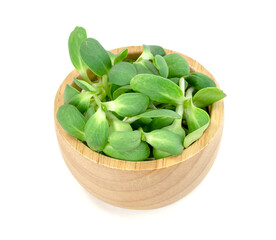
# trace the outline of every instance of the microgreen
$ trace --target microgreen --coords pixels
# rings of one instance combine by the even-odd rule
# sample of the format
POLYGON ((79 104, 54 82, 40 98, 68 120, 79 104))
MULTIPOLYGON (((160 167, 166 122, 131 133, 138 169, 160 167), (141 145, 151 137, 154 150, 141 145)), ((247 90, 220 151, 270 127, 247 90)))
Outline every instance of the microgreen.
POLYGON ((208 127, 210 122, 210 117, 207 111, 209 106, 225 97, 223 91, 217 88, 213 79, 202 73, 196 72, 190 73, 190 66, 184 57, 179 54, 174 53, 167 55, 165 50, 161 47, 156 45, 143 45, 143 51, 137 60, 128 55, 128 48, 121 50, 117 55, 108 51, 94 38, 88 38, 85 29, 77 26, 70 35, 68 42, 69 52, 72 63, 80 75, 72 79, 72 85, 66 85, 64 92, 64 104, 58 109, 56 117, 59 123, 67 133, 87 144, 92 150, 117 159, 132 161, 138 161, 158 159, 181 154, 184 148, 188 147, 200 138, 208 127), (95 74, 87 74, 87 67, 95 74), (88 77, 93 75, 93 81, 88 77))
POLYGON ((178 77, 182 77, 188 75, 190 71, 189 65, 185 58, 178 54, 174 53, 167 55, 164 58, 168 66, 169 70, 169 78, 178 77))
POLYGON ((86 120, 76 107, 69 104, 64 104, 58 109, 57 116, 56 116, 58 121, 65 131, 66 131, 72 136, 77 138, 82 141, 85 141, 84 129, 86 124, 86 120))
POLYGON ((203 88, 210 87, 216 87, 216 85, 214 81, 209 77, 206 75, 202 73, 196 72, 194 72, 185 77, 185 80, 193 87, 198 90, 203 88))

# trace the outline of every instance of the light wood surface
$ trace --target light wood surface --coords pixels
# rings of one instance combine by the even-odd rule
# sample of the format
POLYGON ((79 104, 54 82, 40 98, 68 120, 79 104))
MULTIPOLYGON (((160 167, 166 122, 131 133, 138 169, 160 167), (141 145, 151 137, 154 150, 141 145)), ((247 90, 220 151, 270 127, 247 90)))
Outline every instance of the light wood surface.
MULTIPOLYGON (((189 147, 183 151, 181 155, 157 160, 137 162, 118 160, 94 152, 78 140, 74 138, 64 131, 57 121, 56 117, 56 113, 59 107, 64 103, 63 94, 65 86, 73 83, 73 77, 78 77, 78 72, 74 69, 66 78, 61 85, 56 95, 54 110, 54 114, 56 133, 62 155, 68 167, 73 175, 77 180, 85 189, 98 198, 110 204, 124 208, 141 209, 149 209, 162 207, 174 202, 185 196, 199 184, 206 175, 211 167, 216 157, 218 151, 223 129, 224 104, 222 100, 213 104, 210 110, 211 119, 209 126, 201 138, 189 147)), ((197 62, 189 57, 181 54, 186 59, 193 70, 204 73, 215 80, 211 74, 201 65, 197 62)), ((143 51, 141 46, 123 47, 129 49, 129 58, 135 58, 143 51)), ((124 48, 119 48, 111 51, 116 54, 124 48)), ((166 50, 167 54, 173 53, 175 51, 166 50)))

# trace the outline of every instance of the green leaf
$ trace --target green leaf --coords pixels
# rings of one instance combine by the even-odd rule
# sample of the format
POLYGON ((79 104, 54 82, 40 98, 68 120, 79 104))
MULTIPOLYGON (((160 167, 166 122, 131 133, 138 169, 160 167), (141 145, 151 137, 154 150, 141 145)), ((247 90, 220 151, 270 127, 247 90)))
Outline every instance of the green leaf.
POLYGON ((173 119, 178 118, 179 118, 180 120, 181 116, 175 112, 171 110, 163 109, 156 109, 154 110, 149 110, 145 112, 138 115, 136 116, 138 117, 149 118, 164 117, 175 118, 173 119))
POLYGON ((198 91, 193 97, 193 102, 196 107, 203 108, 208 106, 224 98, 226 95, 223 91, 215 87, 207 87, 209 88, 204 88, 198 91))
POLYGON ((169 77, 168 76, 169 71, 168 66, 165 60, 162 56, 158 55, 156 55, 153 60, 153 63, 158 70, 161 76, 165 78, 169 77))
POLYGON ((155 148, 153 148, 153 155, 155 159, 160 159, 165 158, 171 156, 172 156, 172 154, 159 150, 155 148))
POLYGON ((108 73, 108 72, 111 68, 111 61, 109 56, 107 52, 97 40, 92 38, 87 38, 81 43, 80 50, 80 54, 83 60, 90 69, 98 76, 102 76, 108 73))
POLYGON ((113 98, 113 94, 116 89, 120 88, 121 87, 115 84, 111 84, 110 82, 110 86, 109 90, 111 98, 113 98))
POLYGON ((184 113, 185 117, 188 127, 189 133, 190 133, 198 129, 208 123, 209 123, 210 119, 210 118, 207 112, 199 108, 195 107, 191 99, 184 101, 184 113))
POLYGON ((76 106, 81 113, 84 113, 89 108, 90 104, 90 100, 93 95, 93 93, 89 92, 83 92, 78 94, 74 96, 73 96, 69 102, 69 104, 76 106))
POLYGON ((194 106, 192 99, 191 99, 184 101, 184 114, 188 127, 188 132, 189 134, 185 137, 184 142, 184 147, 186 148, 195 141, 200 138, 208 126, 210 121, 210 117, 209 117, 208 113, 201 109, 194 106))
POLYGON ((136 148, 140 145, 141 141, 141 132, 137 130, 135 131, 120 131, 112 132, 109 137, 109 142, 110 144, 115 150, 120 151, 127 151, 132 150, 136 148))
POLYGON ((165 56, 166 54, 165 50, 160 46, 156 45, 148 45, 153 56, 159 55, 161 56, 165 56))
POLYGON ((109 132, 112 133, 110 132, 121 131, 132 131, 132 128, 130 124, 122 121, 118 119, 115 115, 108 111, 107 110, 106 114, 108 118, 110 125, 109 132))
POLYGON ((136 75, 136 71, 135 67, 131 64, 127 62, 119 62, 114 65, 108 73, 109 81, 110 82, 120 86, 127 85, 129 84, 132 78, 136 75))
POLYGON ((198 90, 203 89, 201 88, 212 87, 216 87, 216 85, 214 81, 209 77, 204 74, 198 72, 194 72, 194 73, 189 74, 185 79, 191 86, 198 90))
POLYGON ((144 127, 144 131, 148 132, 158 129, 160 129, 169 125, 173 123, 172 122, 175 120, 173 118, 163 117, 156 117, 158 118, 154 118, 149 124, 144 127))
POLYGON ((150 123, 152 120, 151 118, 138 118, 138 120, 135 120, 135 121, 131 123, 131 125, 133 128, 134 129, 138 129, 142 127, 142 128, 150 123))
POLYGON ((56 116, 59 123, 63 128, 66 132, 67 132, 72 136, 82 141, 85 141, 84 129, 85 129, 86 120, 76 107, 68 104, 63 104, 65 105, 60 106, 57 112, 56 116))
POLYGON ((139 93, 127 93, 120 95, 118 98, 113 101, 105 102, 101 103, 107 108, 107 110, 116 112, 119 115, 123 117, 131 117, 139 114, 146 111, 147 108, 149 104, 149 100, 148 97, 143 94, 139 93))
POLYGON ((94 107, 92 106, 90 106, 86 112, 85 115, 84 115, 87 120, 89 120, 89 119, 95 112, 94 107))
POLYGON ((127 119, 125 122, 132 123, 141 118, 147 119, 152 118, 164 117, 165 118, 176 118, 181 119, 181 116, 175 112, 171 110, 165 109, 150 109, 145 112, 133 117, 127 119))
POLYGON ((151 100, 156 101, 162 103, 183 103, 184 99, 183 93, 179 87, 175 84, 167 79, 160 76, 157 76, 149 74, 139 74, 133 77, 130 83, 130 84, 133 90, 139 92, 143 93, 148 96, 149 96, 151 100))
POLYGON ((184 142, 184 146, 185 148, 189 147, 192 143, 199 139, 203 134, 204 132, 207 128, 209 124, 208 122, 207 124, 206 124, 194 131, 190 133, 185 137, 184 142))
POLYGON ((98 92, 97 91, 90 83, 88 83, 85 81, 74 78, 74 81, 76 84, 78 86, 82 89, 86 91, 98 92))
POLYGON ((85 81, 90 81, 87 75, 86 69, 87 67, 80 55, 80 48, 82 41, 86 39, 87 37, 86 31, 84 28, 80 27, 76 27, 71 33, 69 37, 68 44, 69 52, 71 61, 74 66, 79 72, 83 79, 87 80, 85 81))
POLYGON ((161 129, 146 133, 144 133, 146 140, 150 145, 157 149, 162 151, 167 152, 173 155, 178 155, 182 153, 183 149, 182 140, 180 136, 174 133, 167 130, 161 129))
POLYGON ((143 45, 143 51, 139 58, 138 57, 137 62, 141 60, 152 60, 154 58, 153 54, 152 54, 149 46, 147 45, 143 45))
POLYGON ((152 74, 160 76, 159 75, 159 73, 157 69, 153 64, 153 63, 148 60, 142 60, 138 62, 134 62, 133 65, 135 67, 137 74, 152 74))
POLYGON ((69 103, 72 98, 73 97, 81 92, 78 91, 78 90, 71 86, 67 84, 64 91, 64 99, 65 103, 69 103))
POLYGON ((99 152, 103 150, 107 142, 108 136, 108 132, 109 128, 108 123, 105 112, 100 108, 99 107, 95 114, 92 115, 87 122, 85 128, 85 135, 86 141, 89 147, 93 150, 99 152))
POLYGON ((114 65, 115 64, 122 61, 127 57, 128 53, 128 49, 123 49, 123 51, 122 49, 116 57, 114 61, 114 65))
POLYGON ((118 159, 132 161, 142 161, 148 158, 150 154, 150 149, 146 142, 141 142, 139 146, 133 150, 127 151, 121 152, 123 151, 117 151, 109 144, 106 145, 103 151, 105 154, 111 157, 118 159))
POLYGON ((109 51, 107 51, 107 55, 108 54, 111 61, 112 65, 114 65, 114 63, 116 56, 115 54, 109 51))
POLYGON ((164 58, 168 66, 169 70, 169 78, 178 77, 182 77, 188 75, 190 71, 189 65, 185 58, 178 54, 174 53, 167 55, 164 58))
POLYGON ((121 94, 132 91, 131 87, 130 85, 126 85, 121 87, 120 87, 116 89, 113 93, 113 99, 115 99, 121 95, 121 94))

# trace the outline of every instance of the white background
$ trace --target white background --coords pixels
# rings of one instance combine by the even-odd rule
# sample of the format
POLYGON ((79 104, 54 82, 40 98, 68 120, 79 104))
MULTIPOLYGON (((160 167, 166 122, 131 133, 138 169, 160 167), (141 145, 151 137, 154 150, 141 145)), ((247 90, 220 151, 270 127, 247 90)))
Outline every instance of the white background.
POLYGON ((99 1, 1 1, 0 6, 1 11, 0 18, 1 29, 0 46, 1 85, 0 98, 1 109, 0 126, 1 145, 0 164, 0 239, 160 239, 276 239, 276 148, 275 133, 276 41, 275 31, 276 27, 275 1, 242 1, 173 1, 99 1), (169 206, 160 209, 141 211, 121 209, 104 203, 87 193, 73 178, 62 159, 58 146, 54 130, 53 109, 55 93, 63 80, 72 69, 67 47, 68 36, 75 26, 85 26, 89 36, 98 39, 107 50, 123 46, 147 44, 156 44, 185 54, 197 60, 211 72, 227 95, 225 102, 225 128, 220 150, 216 162, 205 179, 193 192, 183 199, 169 206))

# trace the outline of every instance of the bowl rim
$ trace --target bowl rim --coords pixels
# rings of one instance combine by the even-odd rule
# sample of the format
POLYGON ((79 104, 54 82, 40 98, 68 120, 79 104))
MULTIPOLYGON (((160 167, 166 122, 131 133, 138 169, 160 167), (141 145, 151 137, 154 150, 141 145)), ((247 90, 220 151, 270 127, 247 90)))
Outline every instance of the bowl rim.
MULTIPOLYGON (((56 118, 56 114, 59 107, 64 104, 64 100, 63 95, 66 84, 73 84, 73 77, 77 77, 79 74, 75 68, 72 72, 70 72, 60 86, 56 94, 54 106, 54 117, 56 133, 59 134, 69 147, 78 152, 79 155, 83 157, 88 161, 110 168, 125 170, 153 170, 165 168, 178 164, 187 160, 198 154, 213 140, 219 129, 223 126, 224 116, 224 102, 221 100, 215 103, 209 108, 210 112, 210 123, 208 127, 200 138, 186 149, 178 156, 172 156, 156 160, 142 161, 129 161, 121 160, 109 157, 93 151, 80 141, 67 133, 58 122, 56 118)), ((219 86, 217 82, 211 74, 199 63, 193 59, 183 54, 171 50, 165 49, 167 54, 176 53, 184 57, 188 62, 191 68, 195 71, 203 73, 212 78, 219 89, 219 86)), ((111 50, 114 54, 118 54, 122 49, 128 48, 128 57, 134 57, 142 53, 142 46, 128 46, 126 47, 122 47, 111 50)))

